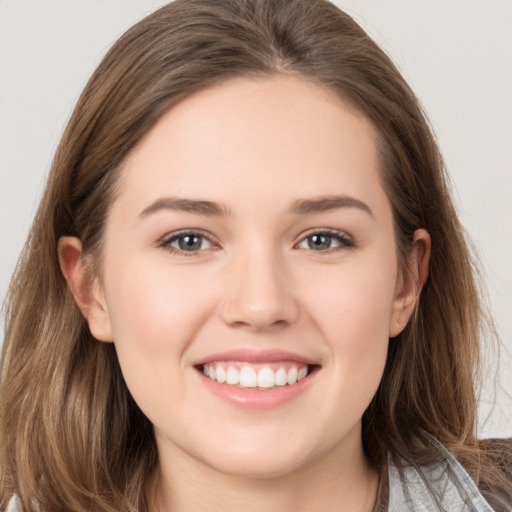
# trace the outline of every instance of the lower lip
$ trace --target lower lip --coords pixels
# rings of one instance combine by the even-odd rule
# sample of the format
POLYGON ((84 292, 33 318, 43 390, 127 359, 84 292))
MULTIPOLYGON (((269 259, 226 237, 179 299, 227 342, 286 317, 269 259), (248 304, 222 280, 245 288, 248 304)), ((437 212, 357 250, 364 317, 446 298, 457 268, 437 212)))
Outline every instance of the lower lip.
POLYGON ((238 407, 250 409, 269 409, 281 406, 289 402, 306 391, 317 372, 313 371, 300 381, 292 385, 287 385, 265 390, 250 388, 239 388, 229 385, 220 383, 205 376, 198 371, 198 375, 205 386, 215 395, 224 401, 238 407))

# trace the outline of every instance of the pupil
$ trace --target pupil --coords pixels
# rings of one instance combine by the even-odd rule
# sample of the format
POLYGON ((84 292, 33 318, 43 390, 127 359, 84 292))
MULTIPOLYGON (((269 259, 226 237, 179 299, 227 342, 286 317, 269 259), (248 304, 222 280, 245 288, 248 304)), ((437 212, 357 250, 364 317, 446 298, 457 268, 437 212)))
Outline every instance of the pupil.
POLYGON ((179 243, 180 249, 187 251, 188 249, 188 251, 196 249, 200 249, 201 245, 201 237, 194 235, 190 235, 192 236, 184 236, 179 239, 179 243))
POLYGON ((309 247, 313 249, 327 249, 330 247, 331 237, 326 235, 318 234, 310 236, 309 239, 309 247))

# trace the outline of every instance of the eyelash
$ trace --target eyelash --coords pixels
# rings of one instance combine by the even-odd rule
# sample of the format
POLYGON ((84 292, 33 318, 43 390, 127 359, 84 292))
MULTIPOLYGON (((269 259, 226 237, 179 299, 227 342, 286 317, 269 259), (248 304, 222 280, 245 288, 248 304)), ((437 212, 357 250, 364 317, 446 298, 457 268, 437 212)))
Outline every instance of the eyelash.
POLYGON ((183 230, 181 231, 175 232, 163 238, 158 244, 158 246, 165 249, 174 254, 187 257, 196 256, 201 252, 201 250, 195 251, 189 251, 177 248, 170 245, 174 242, 178 241, 182 238, 189 237, 197 237, 203 240, 207 240, 214 248, 219 246, 212 240, 210 235, 206 233, 199 230, 183 230))
POLYGON ((327 228, 322 229, 316 229, 309 232, 302 236, 301 240, 294 246, 296 246, 301 243, 306 242, 310 237, 322 235, 334 240, 339 243, 339 246, 334 247, 330 247, 324 250, 319 251, 315 251, 309 247, 310 250, 323 254, 329 254, 331 253, 355 248, 356 246, 354 239, 344 232, 327 228))
MULTIPOLYGON (((325 228, 327 229, 316 229, 303 235, 301 239, 293 246, 295 247, 307 241, 310 237, 317 236, 324 236, 339 243, 339 245, 334 247, 329 247, 323 250, 316 251, 310 247, 308 249, 313 252, 317 252, 323 254, 327 254, 344 250, 356 248, 356 244, 352 237, 341 231, 325 228)), ((218 244, 212 240, 210 235, 199 230, 182 230, 171 234, 165 237, 158 243, 158 247, 164 248, 173 254, 188 257, 193 256, 197 256, 205 249, 193 250, 189 251, 174 247, 171 244, 178 241, 183 238, 188 237, 197 237, 210 243, 215 248, 219 248, 218 244)))

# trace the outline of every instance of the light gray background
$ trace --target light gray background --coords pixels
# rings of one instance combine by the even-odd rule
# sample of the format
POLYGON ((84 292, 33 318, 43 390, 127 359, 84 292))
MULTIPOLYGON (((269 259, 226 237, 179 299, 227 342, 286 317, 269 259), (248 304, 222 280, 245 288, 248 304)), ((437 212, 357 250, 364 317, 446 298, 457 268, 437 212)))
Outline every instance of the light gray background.
MULTIPOLYGON (((486 378, 480 406, 481 420, 479 431, 482 436, 512 436, 512 426, 512 242, 512 2, 508 0, 338 0, 336 4, 350 12, 392 57, 423 103, 437 135, 453 180, 454 192, 462 219, 478 249, 482 262, 490 302, 504 346, 499 359, 488 357, 486 378), (493 386, 498 374, 498 386, 493 386)), ((9 279, 27 233, 58 141, 76 100, 89 75, 113 41, 133 23, 165 2, 158 0, 0 0, 0 301, 5 296, 9 279)))

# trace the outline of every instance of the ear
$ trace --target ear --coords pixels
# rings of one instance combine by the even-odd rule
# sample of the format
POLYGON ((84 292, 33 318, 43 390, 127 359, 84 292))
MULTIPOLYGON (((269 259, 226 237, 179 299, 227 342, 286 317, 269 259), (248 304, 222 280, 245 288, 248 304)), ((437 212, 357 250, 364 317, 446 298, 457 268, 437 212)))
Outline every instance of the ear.
POLYGON ((412 246, 407 258, 406 267, 399 272, 391 316, 389 337, 393 338, 402 332, 414 311, 422 289, 427 280, 431 248, 431 239, 429 233, 424 229, 417 229, 414 234, 412 246))
POLYGON ((66 236, 60 238, 58 244, 58 254, 61 271, 65 278, 77 304, 85 318, 87 319, 91 333, 94 337, 100 341, 110 342, 113 338, 111 324, 105 299, 103 288, 96 277, 92 277, 88 271, 86 261, 82 254, 82 244, 80 238, 66 236))

